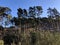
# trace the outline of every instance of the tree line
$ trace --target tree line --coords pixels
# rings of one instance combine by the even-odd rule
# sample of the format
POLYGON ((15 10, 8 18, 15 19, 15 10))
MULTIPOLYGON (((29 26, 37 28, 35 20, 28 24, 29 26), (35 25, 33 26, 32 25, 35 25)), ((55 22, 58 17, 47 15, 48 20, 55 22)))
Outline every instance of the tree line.
POLYGON ((47 11, 48 17, 40 17, 41 14, 42 16, 43 10, 42 6, 32 6, 34 7, 29 7, 29 9, 28 10, 20 8, 17 9, 17 17, 12 17, 13 15, 11 13, 12 10, 8 7, 0 7, 0 26, 4 26, 4 28, 9 26, 9 24, 11 28, 13 26, 17 27, 21 27, 21 31, 22 29, 24 32, 25 28, 34 28, 34 30, 57 30, 57 32, 60 28, 60 15, 59 11, 55 8, 48 8, 47 11))

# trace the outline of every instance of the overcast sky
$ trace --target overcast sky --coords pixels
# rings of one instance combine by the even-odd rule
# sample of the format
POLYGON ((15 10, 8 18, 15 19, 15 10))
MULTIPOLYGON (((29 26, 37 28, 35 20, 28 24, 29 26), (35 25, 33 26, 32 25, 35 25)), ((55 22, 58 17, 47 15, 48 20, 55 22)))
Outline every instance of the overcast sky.
POLYGON ((28 10, 29 7, 32 6, 42 6, 43 10, 44 11, 42 15, 43 17, 46 16, 47 16, 47 10, 49 7, 54 8, 55 7, 60 13, 60 0, 0 0, 0 6, 10 7, 9 8, 13 11, 11 12, 13 16, 17 16, 17 10, 19 7, 24 9, 24 8, 28 10))

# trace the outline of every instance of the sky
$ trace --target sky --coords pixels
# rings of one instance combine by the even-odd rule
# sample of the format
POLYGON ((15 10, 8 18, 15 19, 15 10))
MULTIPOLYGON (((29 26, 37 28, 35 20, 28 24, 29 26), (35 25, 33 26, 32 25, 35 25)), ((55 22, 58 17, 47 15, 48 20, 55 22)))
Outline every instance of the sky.
POLYGON ((47 10, 49 7, 54 8, 55 7, 60 13, 60 0, 0 0, 0 6, 8 7, 13 11, 11 13, 13 17, 16 16, 17 16, 17 10, 18 8, 27 9, 27 11, 29 7, 32 6, 32 7, 35 6, 42 6, 43 10, 43 14, 40 16, 45 17, 47 16, 47 10))

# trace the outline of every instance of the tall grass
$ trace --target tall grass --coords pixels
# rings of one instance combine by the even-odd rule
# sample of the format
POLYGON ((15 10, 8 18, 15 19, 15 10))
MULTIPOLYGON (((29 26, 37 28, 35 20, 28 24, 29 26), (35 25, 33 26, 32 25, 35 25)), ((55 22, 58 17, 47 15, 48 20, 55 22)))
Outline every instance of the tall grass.
POLYGON ((22 34, 20 35, 22 35, 21 44, 24 45, 60 45, 60 32, 54 32, 56 31, 52 32, 48 30, 48 31, 41 30, 43 31, 29 31, 27 35, 27 32, 26 32, 22 34))

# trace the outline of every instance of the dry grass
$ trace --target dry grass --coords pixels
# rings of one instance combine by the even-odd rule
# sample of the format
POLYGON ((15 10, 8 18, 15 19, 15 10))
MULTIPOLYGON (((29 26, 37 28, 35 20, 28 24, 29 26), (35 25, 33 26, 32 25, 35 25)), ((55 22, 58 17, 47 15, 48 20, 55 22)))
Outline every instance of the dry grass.
POLYGON ((0 40, 0 45, 4 45, 4 41, 2 40, 0 40))
POLYGON ((24 43, 23 45, 33 45, 32 42, 33 40, 35 40, 34 44, 35 43, 34 45, 60 45, 60 32, 51 32, 51 31, 32 31, 27 34, 27 32, 22 35, 22 38, 24 41, 21 42, 24 43), (31 37, 31 36, 33 36, 31 37), (34 38, 34 39, 33 39, 34 38), (36 38, 36 39, 35 39, 36 38))

